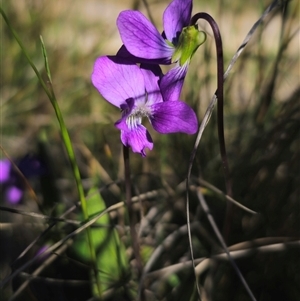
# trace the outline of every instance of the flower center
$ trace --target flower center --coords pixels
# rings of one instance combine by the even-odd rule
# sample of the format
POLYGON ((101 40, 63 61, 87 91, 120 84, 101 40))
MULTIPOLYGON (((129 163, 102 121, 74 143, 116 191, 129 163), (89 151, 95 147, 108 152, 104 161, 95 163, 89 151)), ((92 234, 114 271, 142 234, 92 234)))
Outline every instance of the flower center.
POLYGON ((144 104, 139 105, 133 109, 131 113, 126 119, 126 123, 129 129, 131 129, 135 128, 142 123, 142 118, 145 117, 149 118, 150 114, 151 116, 151 111, 149 107, 148 107, 144 104))

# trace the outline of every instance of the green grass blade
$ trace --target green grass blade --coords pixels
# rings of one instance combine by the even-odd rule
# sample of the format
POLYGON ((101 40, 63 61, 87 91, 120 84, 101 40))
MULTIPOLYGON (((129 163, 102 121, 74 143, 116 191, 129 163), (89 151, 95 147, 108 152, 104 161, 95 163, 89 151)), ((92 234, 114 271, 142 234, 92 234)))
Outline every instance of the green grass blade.
POLYGON ((42 47, 42 51, 44 58, 45 67, 47 75, 48 78, 51 84, 52 84, 51 74, 50 71, 48 59, 46 50, 42 36, 40 34, 40 39, 42 47))
MULTIPOLYGON (((49 99, 54 109, 57 119, 59 123, 63 141, 67 152, 68 157, 71 163, 73 173, 76 183, 78 193, 83 215, 85 220, 89 219, 88 218, 87 206, 83 188, 81 181, 79 169, 76 160, 74 151, 69 134, 57 101, 52 87, 51 80, 51 75, 47 56, 45 46, 41 36, 42 48, 43 53, 45 66, 49 82, 49 89, 47 86, 40 73, 31 59, 19 37, 15 30, 12 27, 4 11, 0 7, 0 12, 8 27, 12 33, 15 39, 18 43, 27 60, 34 71, 38 79, 49 99)), ((98 289, 98 295, 101 296, 101 289, 100 282, 98 276, 96 264, 96 254, 93 248, 92 236, 91 235, 90 228, 87 228, 87 232, 89 248, 92 260, 94 264, 94 271, 98 289)))

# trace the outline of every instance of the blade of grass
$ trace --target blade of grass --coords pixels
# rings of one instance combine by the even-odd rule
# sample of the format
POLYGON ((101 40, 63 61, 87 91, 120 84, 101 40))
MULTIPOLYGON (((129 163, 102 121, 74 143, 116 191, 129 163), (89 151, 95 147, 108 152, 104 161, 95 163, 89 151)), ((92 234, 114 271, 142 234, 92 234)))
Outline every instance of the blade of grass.
MULTIPOLYGON (((55 95, 53 89, 51 82, 51 78, 49 65, 45 47, 42 38, 41 38, 43 57, 44 55, 45 66, 48 77, 49 83, 48 81, 49 87, 48 87, 31 59, 19 37, 15 30, 12 27, 4 11, 0 7, 0 12, 8 27, 12 33, 15 39, 19 45, 27 60, 30 65, 34 71, 38 79, 49 99, 54 109, 57 119, 59 123, 63 142, 67 151, 67 154, 71 164, 73 173, 75 179, 80 202, 83 215, 85 220, 88 220, 87 206, 83 188, 81 181, 79 169, 76 160, 75 155, 69 134, 66 126, 61 112, 55 95)), ((97 283, 98 291, 99 296, 101 296, 101 287, 100 282, 98 276, 96 262, 96 254, 93 248, 91 233, 89 227, 87 229, 88 242, 92 260, 94 264, 94 268, 95 278, 97 283)))
POLYGON ((227 255, 230 262, 238 276, 252 301, 256 301, 256 299, 246 281, 240 270, 231 256, 223 237, 216 224, 213 217, 210 212, 209 208, 202 193, 201 192, 199 188, 197 194, 201 205, 203 209, 206 214, 209 221, 222 247, 227 255))
POLYGON ((29 278, 22 283, 14 293, 12 297, 8 300, 11 301, 12 301, 18 298, 18 297, 22 292, 28 285, 35 276, 37 276, 48 266, 61 254, 66 251, 66 250, 72 243, 72 241, 68 241, 67 243, 63 245, 57 250, 56 250, 55 254, 50 254, 52 255, 48 258, 36 269, 34 271, 30 276, 30 278, 29 278))
MULTIPOLYGON (((233 245, 229 247, 230 254, 233 259, 247 258, 248 257, 254 256, 258 253, 268 253, 283 252, 290 248, 300 248, 300 241, 293 238, 271 237, 263 238, 259 244, 258 239, 251 241, 247 241, 233 245)), ((161 282, 170 275, 175 274, 184 269, 192 267, 192 260, 174 264, 158 269, 152 271, 147 274, 147 281, 151 282, 159 279, 161 282)), ((197 264, 196 271, 198 276, 205 272, 209 266, 209 262, 213 260, 229 260, 228 255, 224 252, 216 254, 213 254, 209 257, 196 258, 195 263, 197 264)))
POLYGON ((50 71, 48 59, 47 55, 46 50, 42 36, 40 34, 40 39, 42 47, 42 51, 44 58, 45 67, 47 75, 48 78, 50 83, 52 84, 51 74, 50 71))
MULTIPOLYGON (((78 228, 57 242, 56 243, 33 258, 29 260, 19 268, 13 272, 7 277, 0 282, 0 289, 7 283, 13 279, 21 272, 32 265, 36 260, 45 255, 48 255, 54 252, 64 244, 70 239, 77 235, 92 225, 100 218, 106 214, 125 206, 125 203, 122 201, 111 206, 99 213, 94 216, 87 221, 84 222, 83 225, 78 228)), ((162 190, 153 190, 155 191, 150 191, 139 196, 132 197, 131 202, 135 203, 157 197, 164 191, 162 190)))
MULTIPOLYGON (((191 173, 194 161, 198 147, 204 131, 209 121, 214 108, 217 101, 217 97, 215 93, 211 101, 208 106, 201 123, 198 132, 196 140, 191 154, 187 173, 186 182, 186 201, 187 223, 188 227, 190 227, 189 208, 189 190, 191 173)), ((274 0, 267 8, 259 19, 255 23, 251 28, 243 42, 234 55, 232 59, 229 64, 229 65, 224 74, 223 81, 225 81, 234 65, 236 61, 241 54, 251 38, 258 27, 264 20, 269 13, 281 5, 281 0, 274 0)), ((195 269, 193 254, 193 250, 191 248, 191 253, 192 261, 194 269, 195 269)), ((191 235, 190 230, 188 232, 190 244, 191 246, 191 235)), ((197 287, 199 296, 200 296, 200 290, 198 286, 197 281, 196 283, 197 287)))

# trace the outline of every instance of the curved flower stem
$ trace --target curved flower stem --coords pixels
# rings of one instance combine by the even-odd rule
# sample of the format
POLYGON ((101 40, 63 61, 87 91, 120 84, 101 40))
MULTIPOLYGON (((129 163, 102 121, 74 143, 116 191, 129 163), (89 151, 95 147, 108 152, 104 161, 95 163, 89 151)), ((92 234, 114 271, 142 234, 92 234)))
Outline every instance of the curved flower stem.
MULTIPOLYGON (((218 107, 217 111, 218 115, 218 131, 220 151, 223 167, 225 179, 226 189, 226 194, 230 197, 232 196, 231 181, 229 177, 229 170, 226 152, 224 133, 223 98, 224 69, 222 40, 218 26, 212 17, 208 14, 204 12, 200 12, 193 16, 190 21, 190 25, 195 25, 199 19, 204 19, 210 24, 213 31, 216 45, 217 59, 217 89, 215 93, 218 103, 218 107)), ((189 207, 189 197, 187 191, 186 200, 186 204, 187 222, 191 257, 193 265, 195 267, 193 251, 192 244, 192 240, 190 228, 189 207)), ((189 186, 189 180, 191 172, 192 164, 196 151, 195 147, 191 155, 187 178, 186 183, 186 188, 188 192, 189 186)), ((206 120, 202 121, 199 131, 203 130, 205 126, 208 121, 214 106, 214 102, 210 105, 209 114, 205 114, 206 120)), ((196 286, 200 300, 201 300, 201 295, 200 288, 198 284, 196 271, 194 267, 194 270, 196 281, 196 286)), ((228 211, 232 210, 228 208, 233 206, 227 202, 227 210, 225 219, 227 222, 228 211)), ((198 133, 197 140, 199 144, 200 138, 198 133)))
MULTIPOLYGON (((32 68, 36 75, 43 89, 47 95, 53 107, 59 124, 63 142, 67 152, 68 157, 72 167, 73 174, 75 179, 80 202, 84 220, 88 220, 89 218, 86 201, 82 184, 80 174, 71 140, 66 126, 59 106, 53 89, 48 60, 45 47, 41 37, 42 48, 45 64, 46 71, 48 78, 47 84, 43 79, 40 73, 37 69, 35 65, 32 61, 18 35, 12 27, 4 11, 0 7, 0 12, 2 16, 13 35, 20 47, 28 62, 32 68)), ((91 258, 93 265, 93 270, 95 277, 97 285, 98 294, 101 298, 101 287, 100 282, 99 275, 96 263, 96 255, 92 239, 91 232, 90 228, 87 228, 87 234, 90 253, 91 258)))
MULTIPOLYGON (((211 16, 207 13, 201 12, 193 16, 190 22, 191 25, 195 25, 199 19, 203 19, 207 21, 210 25, 213 31, 216 46, 217 58, 217 89, 215 93, 218 103, 217 111, 218 117, 218 131, 220 151, 225 179, 226 189, 227 195, 231 197, 232 195, 232 183, 227 158, 224 134, 223 98, 224 82, 224 71, 223 52, 222 41, 219 29, 217 24, 211 16)), ((231 256, 229 252, 225 242, 214 221, 213 217, 209 214, 206 214, 212 227, 234 268, 249 295, 250 299, 254 301, 256 300, 252 292, 243 276, 231 256)), ((227 203, 227 207, 224 226, 225 239, 229 233, 230 218, 232 213, 232 204, 227 203)), ((209 211, 206 205, 205 201, 201 201, 201 205, 206 213, 210 212, 209 211)), ((191 239, 190 235, 189 237, 190 241, 191 239)), ((194 260, 192 257, 193 262, 194 264, 194 260)))
POLYGON ((123 154, 124 164, 125 186, 126 202, 126 206, 128 211, 128 215, 132 245, 134 256, 136 260, 138 272, 138 278, 140 278, 142 274, 142 262, 140 254, 138 239, 137 233, 135 229, 136 221, 132 203, 131 184, 130 158, 129 153, 129 148, 123 145, 123 154))
POLYGON ((227 195, 232 196, 232 186, 227 157, 226 150, 224 134, 224 124, 223 107, 224 103, 223 99, 224 81, 224 71, 223 52, 222 41, 220 33, 218 26, 212 17, 208 14, 204 12, 200 12, 193 16, 190 22, 191 25, 195 25, 199 19, 205 19, 210 25, 213 31, 215 41, 216 45, 217 59, 217 89, 215 93, 218 101, 217 113, 218 115, 218 131, 220 151, 223 167, 224 174, 225 178, 226 190, 227 195))
MULTIPOLYGON (((232 183, 227 156, 226 149, 224 134, 224 116, 223 112, 224 100, 224 67, 223 52, 222 41, 219 29, 217 24, 212 17, 208 14, 204 12, 200 12, 193 16, 190 23, 194 25, 200 19, 205 19, 210 25, 213 31, 214 36, 215 40, 217 57, 217 89, 215 93, 217 100, 218 129, 219 144, 222 163, 225 180, 226 190, 226 194, 230 197, 232 197, 232 183)), ((223 229, 223 234, 226 242, 228 239, 233 211, 233 207, 231 203, 227 202, 224 224, 223 229)))

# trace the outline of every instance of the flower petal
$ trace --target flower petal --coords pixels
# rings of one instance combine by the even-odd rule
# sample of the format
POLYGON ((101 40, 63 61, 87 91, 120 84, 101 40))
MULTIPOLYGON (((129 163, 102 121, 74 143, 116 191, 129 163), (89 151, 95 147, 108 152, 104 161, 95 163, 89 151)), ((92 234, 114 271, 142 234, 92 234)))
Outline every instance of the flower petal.
POLYGON ((131 119, 127 120, 129 117, 134 106, 134 101, 133 99, 129 99, 129 101, 127 101, 127 105, 122 114, 122 118, 115 122, 115 127, 119 129, 120 130, 129 131, 132 129, 128 126, 128 122, 130 121, 133 122, 129 125, 132 127, 136 127, 138 125, 140 125, 142 120, 141 117, 134 117, 134 115, 131 119))
POLYGON ((173 0, 169 5, 164 12, 163 17, 164 31, 167 39, 175 45, 181 32, 184 27, 188 26, 191 18, 192 6, 192 0, 173 0))
POLYGON ((126 99, 143 97, 145 94, 145 90, 144 79, 139 67, 135 64, 123 58, 112 56, 103 56, 96 60, 91 78, 93 84, 99 92, 107 101, 116 106, 119 107, 124 104, 126 99))
POLYGON ((22 198, 23 194, 23 191, 19 188, 16 186, 12 186, 8 188, 6 192, 6 199, 9 203, 14 204, 16 204, 20 202, 22 198))
POLYGON ((139 125, 133 129, 129 131, 121 130, 121 140, 124 145, 128 147, 131 147, 132 151, 136 153, 140 153, 144 158, 146 156, 145 149, 147 148, 151 150, 152 150, 153 146, 153 142, 151 137, 149 133, 146 128, 142 125, 139 125))
POLYGON ((128 10, 120 13, 117 20, 117 24, 120 34, 123 43, 129 52, 133 55, 140 58, 150 59, 154 59, 171 58, 174 48, 168 45, 157 30, 149 20, 141 13, 137 11, 128 10))
POLYGON ((179 100, 181 92, 185 77, 187 73, 188 67, 188 63, 181 66, 177 66, 169 70, 162 78, 160 82, 160 87, 161 91, 164 101, 175 100, 179 100))
POLYGON ((154 64, 158 64, 167 65, 171 64, 171 56, 166 58, 154 59, 150 59, 137 57, 131 54, 123 44, 119 50, 118 49, 117 56, 122 57, 135 63, 141 63, 154 64))
POLYGON ((181 101, 169 101, 166 102, 155 104, 151 107, 152 111, 152 115, 150 119, 154 129, 158 132, 162 134, 166 134, 170 133, 181 132, 189 134, 193 134, 197 132, 198 127, 198 123, 196 115, 192 108, 185 103, 181 101))
POLYGON ((160 89, 159 84, 160 78, 162 77, 162 73, 161 68, 158 66, 160 65, 141 64, 141 71, 144 77, 145 86, 147 94, 147 106, 151 106, 152 104, 162 102, 163 100, 160 89))
POLYGON ((5 160, 0 160, 0 183, 3 183, 8 181, 9 179, 11 167, 11 164, 9 160, 7 159, 3 159, 5 160))

